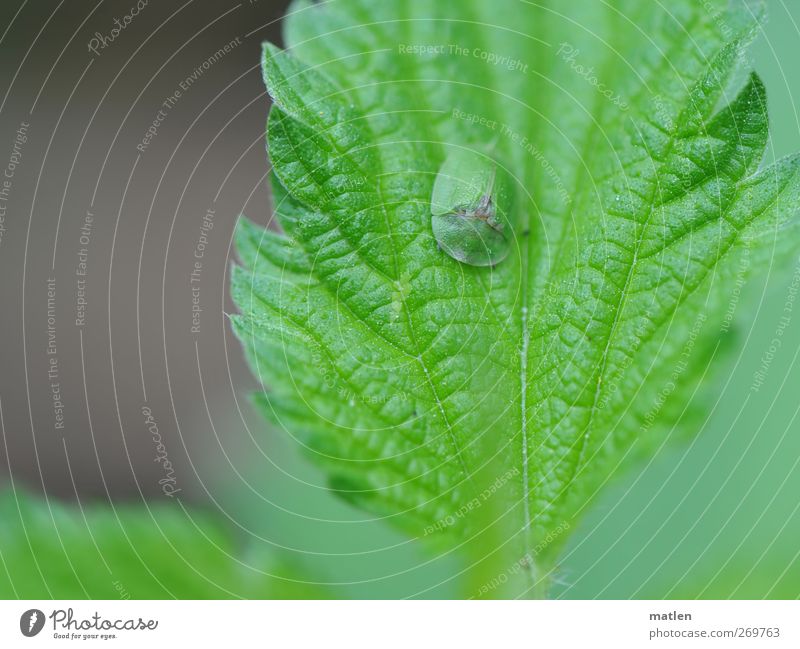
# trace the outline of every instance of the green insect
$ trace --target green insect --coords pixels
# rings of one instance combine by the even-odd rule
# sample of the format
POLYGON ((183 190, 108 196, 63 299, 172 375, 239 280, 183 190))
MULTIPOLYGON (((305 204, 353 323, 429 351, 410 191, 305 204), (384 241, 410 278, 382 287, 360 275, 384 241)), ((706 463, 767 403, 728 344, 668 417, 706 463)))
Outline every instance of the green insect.
POLYGON ((492 159, 476 151, 464 149, 454 149, 439 169, 434 185, 431 201, 432 225, 433 234, 439 246, 446 254, 463 263, 474 266, 492 266, 503 260, 509 253, 511 229, 508 220, 510 205, 510 185, 504 173, 492 159))

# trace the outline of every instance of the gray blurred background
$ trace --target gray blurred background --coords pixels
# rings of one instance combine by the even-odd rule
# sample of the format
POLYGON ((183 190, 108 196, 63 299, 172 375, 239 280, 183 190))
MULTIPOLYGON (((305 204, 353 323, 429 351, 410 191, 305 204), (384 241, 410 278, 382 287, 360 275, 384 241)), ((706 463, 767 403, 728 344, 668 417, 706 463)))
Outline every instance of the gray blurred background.
POLYGON ((261 41, 279 39, 279 23, 286 1, 225 2, 202 0, 177 2, 122 0, 75 2, 5 0, 0 7, 1 166, 15 162, 0 245, 2 320, 0 354, 3 437, 1 471, 33 489, 69 496, 128 498, 161 497, 167 483, 189 498, 204 497, 204 471, 213 464, 216 481, 228 465, 225 455, 237 456, 250 441, 229 423, 239 415, 238 402, 252 383, 223 315, 231 309, 226 292, 232 230, 240 212, 265 223, 269 213, 264 178, 268 165, 262 136, 269 105, 258 66, 261 41), (208 210, 214 210, 211 230, 203 226, 208 210), (158 432, 142 411, 149 407, 158 432), (195 260, 202 264, 192 281, 195 260))

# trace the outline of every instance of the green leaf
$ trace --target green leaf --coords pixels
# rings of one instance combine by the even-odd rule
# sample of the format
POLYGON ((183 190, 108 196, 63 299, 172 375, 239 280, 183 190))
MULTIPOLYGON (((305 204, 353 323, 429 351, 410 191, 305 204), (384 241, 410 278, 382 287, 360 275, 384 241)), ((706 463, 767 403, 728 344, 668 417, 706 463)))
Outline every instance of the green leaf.
POLYGON ((765 88, 755 74, 741 80, 741 55, 759 20, 746 5, 678 0, 666 8, 633 0, 530 3, 512 0, 447 3, 334 0, 325 3, 295 2, 285 20, 286 52, 266 44, 262 68, 273 103, 267 126, 275 212, 285 234, 278 235, 243 221, 237 239, 243 267, 233 271, 232 294, 241 312, 232 322, 264 391, 256 398, 267 417, 301 442, 330 475, 331 486, 344 497, 421 537, 434 537, 449 547, 478 543, 476 556, 514 556, 527 576, 514 594, 533 592, 553 566, 575 516, 620 467, 660 446, 684 415, 724 337, 721 323, 743 254, 768 253, 778 230, 794 223, 800 185, 797 157, 760 169, 768 137, 765 88), (431 192, 438 169, 451 150, 491 151, 516 186, 510 256, 493 268, 466 267, 440 251, 431 233, 431 192))
POLYGON ((6 491, 0 495, 0 599, 136 599, 323 598, 327 596, 324 588, 317 586, 283 558, 261 552, 240 559, 238 544, 234 543, 225 527, 208 514, 188 511, 179 504, 139 506, 123 505, 112 507, 99 505, 69 506, 50 500, 42 500, 18 491, 6 491))

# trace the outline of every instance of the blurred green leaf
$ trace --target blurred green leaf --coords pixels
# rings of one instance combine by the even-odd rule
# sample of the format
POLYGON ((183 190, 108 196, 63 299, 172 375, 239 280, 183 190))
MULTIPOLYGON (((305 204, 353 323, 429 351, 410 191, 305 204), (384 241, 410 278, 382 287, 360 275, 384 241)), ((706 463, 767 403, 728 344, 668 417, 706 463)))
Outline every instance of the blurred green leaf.
POLYGON ((65 505, 51 499, 41 500, 19 491, 7 491, 0 496, 0 597, 30 599, 131 599, 282 598, 325 598, 325 589, 303 580, 303 571, 288 565, 278 557, 260 555, 240 560, 241 549, 230 536, 229 530, 208 514, 184 510, 177 501, 168 505, 65 505))

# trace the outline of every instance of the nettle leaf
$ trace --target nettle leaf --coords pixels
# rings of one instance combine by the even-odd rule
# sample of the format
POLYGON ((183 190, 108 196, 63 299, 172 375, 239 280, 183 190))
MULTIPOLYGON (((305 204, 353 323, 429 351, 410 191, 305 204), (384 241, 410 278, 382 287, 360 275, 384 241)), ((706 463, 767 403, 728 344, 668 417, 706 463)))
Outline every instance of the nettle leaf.
POLYGON ((265 599, 324 598, 329 596, 325 588, 315 584, 285 558, 250 548, 244 558, 238 558, 240 548, 223 524, 207 513, 186 510, 177 503, 145 506, 69 505, 34 497, 24 492, 6 490, 0 494, 0 599, 142 599, 261 598, 265 599))
POLYGON ((680 427, 722 338, 721 319, 744 254, 771 254, 777 230, 790 224, 798 203, 798 158, 760 168, 768 137, 765 89, 755 74, 742 78, 742 52, 759 21, 745 5, 732 9, 727 1, 678 0, 667 7, 631 0, 528 3, 520 0, 442 2, 338 0, 319 3, 295 1, 285 21, 286 52, 266 44, 262 68, 273 103, 267 127, 275 212, 284 234, 265 231, 243 220, 237 237, 242 266, 233 273, 233 296, 241 312, 233 325, 265 390, 257 399, 267 416, 306 446, 342 496, 414 533, 457 547, 501 524, 501 536, 484 536, 483 554, 516 556, 527 577, 517 594, 529 592, 551 570, 567 529, 599 488, 630 458, 650 454, 680 427), (463 265, 441 251, 431 233, 431 194, 438 169, 451 151, 462 149, 488 154, 515 184, 509 257, 491 268, 463 265))

